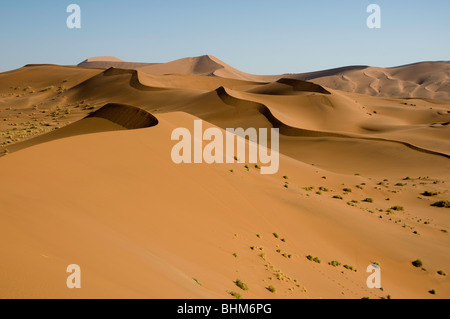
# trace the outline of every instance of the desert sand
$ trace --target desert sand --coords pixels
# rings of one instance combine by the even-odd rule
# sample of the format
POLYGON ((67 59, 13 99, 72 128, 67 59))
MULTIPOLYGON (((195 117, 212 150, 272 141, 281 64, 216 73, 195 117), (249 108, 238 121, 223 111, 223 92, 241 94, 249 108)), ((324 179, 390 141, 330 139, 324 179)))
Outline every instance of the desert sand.
POLYGON ((450 212, 448 208, 430 206, 436 202, 450 200, 450 87, 448 62, 426 62, 389 69, 361 66, 299 74, 263 76, 244 73, 210 55, 164 63, 133 63, 110 57, 89 58, 77 66, 32 65, 0 74, 0 298, 232 298, 233 291, 243 298, 450 298, 450 257, 450 212), (280 171, 273 175, 263 175, 244 158, 231 164, 174 164, 171 158, 171 132, 180 126, 191 129, 197 119, 202 119, 204 128, 280 128, 280 171), (380 264, 382 289, 369 289, 366 284, 368 265, 380 264), (66 266, 77 263, 81 268, 81 289, 68 289, 66 266), (234 283, 239 278, 250 288, 244 291, 234 283), (411 265, 418 258, 423 262, 422 268, 411 265), (318 257, 320 263, 309 260, 306 256, 318 257))

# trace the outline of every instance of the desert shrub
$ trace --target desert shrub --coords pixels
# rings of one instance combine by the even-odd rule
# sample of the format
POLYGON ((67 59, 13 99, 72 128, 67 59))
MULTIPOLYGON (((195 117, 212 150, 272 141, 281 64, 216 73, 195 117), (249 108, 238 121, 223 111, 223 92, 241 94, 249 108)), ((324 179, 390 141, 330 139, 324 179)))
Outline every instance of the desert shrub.
POLYGON ((375 201, 371 198, 367 198, 362 201, 364 202, 372 203, 375 201))
POLYGON ((353 271, 354 269, 352 266, 345 264, 343 267, 348 270, 353 271))
POLYGON ((231 295, 233 298, 238 299, 242 299, 242 295, 236 292, 232 291, 227 291, 227 293, 231 295))
POLYGON ((329 192, 329 189, 321 186, 320 188, 319 186, 319 190, 325 192, 329 192))
POLYGON ((401 206, 396 205, 396 206, 391 207, 390 209, 396 211, 404 211, 404 208, 401 206))
POLYGON ((337 195, 333 196, 334 199, 338 199, 343 200, 343 197, 339 195, 337 195))
POLYGON ((418 268, 422 267, 423 266, 423 262, 419 259, 418 259, 414 261, 413 260, 412 265, 418 268))
POLYGON ((438 193, 436 192, 424 191, 426 192, 422 193, 420 194, 427 197, 430 197, 438 195, 438 193))
POLYGON ((275 232, 274 231, 273 236, 278 239, 279 237, 279 235, 275 232))
POLYGON ((431 205, 431 206, 435 207, 446 208, 450 208, 450 201, 448 200, 442 200, 437 202, 436 202, 431 205))
POLYGON ((236 285, 236 286, 245 291, 248 291, 248 287, 246 283, 245 283, 241 280, 240 279, 236 279, 235 283, 236 285))
POLYGON ((446 272, 442 270, 440 270, 436 272, 438 273, 438 274, 442 276, 447 276, 446 272))
POLYGON ((273 286, 271 285, 266 288, 266 289, 272 293, 276 293, 276 288, 273 286))
POLYGON ((198 285, 202 286, 201 282, 196 278, 192 277, 192 278, 198 285))
POLYGON ((352 192, 352 189, 348 188, 344 188, 343 191, 348 193, 352 192))
POLYGON ((429 291, 430 294, 435 295, 436 294, 436 290, 434 289, 433 289, 429 291))
POLYGON ((334 261, 332 261, 328 263, 330 266, 337 267, 341 265, 342 264, 338 261, 332 260, 334 261))

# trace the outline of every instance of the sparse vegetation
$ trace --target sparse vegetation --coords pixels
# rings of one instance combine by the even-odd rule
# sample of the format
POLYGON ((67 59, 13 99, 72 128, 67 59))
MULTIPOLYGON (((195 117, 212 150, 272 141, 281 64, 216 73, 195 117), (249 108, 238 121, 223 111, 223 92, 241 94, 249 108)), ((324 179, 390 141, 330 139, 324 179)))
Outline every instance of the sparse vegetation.
POLYGON ((413 266, 419 268, 423 266, 423 262, 419 259, 418 259, 412 262, 412 264, 413 266))
POLYGON ((440 271, 437 271, 437 275, 438 274, 442 276, 447 276, 446 272, 442 270, 438 270, 440 271))
POLYGON ((448 200, 442 200, 437 202, 436 202, 431 205, 431 206, 435 207, 444 208, 450 208, 450 201, 448 200))
POLYGON ((271 285, 266 288, 266 289, 272 293, 276 293, 276 288, 273 286, 271 285))
POLYGON ((192 278, 198 285, 202 286, 201 282, 196 278, 192 277, 192 278))
POLYGON ((334 260, 328 263, 330 266, 337 267, 341 265, 342 264, 338 261, 334 260))
POLYGON ((311 256, 313 255, 308 255, 306 258, 311 261, 318 263, 321 263, 321 260, 317 257, 311 256))
POLYGON ((436 192, 425 191, 426 192, 422 193, 420 194, 427 197, 437 196, 439 194, 436 192))
POLYGON ((248 288, 247 284, 242 281, 243 280, 237 279, 236 280, 234 283, 236 284, 236 286, 245 291, 248 291, 249 288, 248 288))
POLYGON ((435 295, 436 294, 436 290, 434 289, 433 289, 429 291, 430 294, 435 295))
POLYGON ((348 188, 344 188, 343 191, 347 193, 351 193, 352 191, 352 189, 348 188))
POLYGON ((391 207, 390 209, 396 211, 404 211, 404 207, 396 205, 396 206, 391 207))
POLYGON ((348 270, 353 271, 354 270, 353 266, 352 266, 345 264, 343 267, 348 270))
POLYGON ((375 201, 371 198, 367 198, 362 201, 364 202, 372 203, 375 201))
POLYGON ((242 299, 242 295, 236 292, 232 291, 227 291, 227 293, 231 295, 233 298, 238 299, 242 299))
POLYGON ((343 200, 343 197, 339 195, 335 195, 334 197, 333 195, 333 199, 338 199, 343 200))
POLYGON ((279 237, 279 235, 275 232, 274 231, 273 236, 278 239, 279 237))

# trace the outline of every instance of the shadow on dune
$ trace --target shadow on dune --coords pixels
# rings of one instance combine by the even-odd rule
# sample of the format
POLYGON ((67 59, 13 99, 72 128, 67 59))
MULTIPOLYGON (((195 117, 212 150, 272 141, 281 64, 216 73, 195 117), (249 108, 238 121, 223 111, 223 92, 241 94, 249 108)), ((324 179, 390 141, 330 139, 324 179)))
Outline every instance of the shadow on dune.
POLYGON ((284 123, 274 116, 270 108, 263 104, 234 97, 229 94, 224 87, 220 87, 215 91, 224 103, 236 107, 241 107, 244 105, 249 108, 254 107, 262 114, 273 127, 279 129, 280 134, 293 137, 329 137, 353 139, 358 139, 384 142, 400 144, 413 150, 450 159, 450 155, 443 153, 423 148, 417 146, 403 141, 381 138, 352 134, 329 132, 317 130, 309 130, 291 126, 284 123))

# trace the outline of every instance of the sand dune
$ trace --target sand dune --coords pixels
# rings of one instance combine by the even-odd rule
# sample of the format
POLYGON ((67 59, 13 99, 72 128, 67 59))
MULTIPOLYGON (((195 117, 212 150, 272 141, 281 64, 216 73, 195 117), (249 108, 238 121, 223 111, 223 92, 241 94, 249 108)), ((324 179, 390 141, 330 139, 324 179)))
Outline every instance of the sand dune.
POLYGON ((438 275, 437 270, 449 271, 450 219, 446 208, 431 207, 437 200, 450 200, 450 102, 444 100, 449 92, 446 82, 447 63, 425 63, 390 69, 360 67, 323 71, 314 74, 265 77, 246 75, 209 55, 159 64, 134 65, 111 57, 88 59, 77 67, 35 65, 0 74, 0 177, 0 232, 2 260, 0 264, 0 298, 231 298, 230 291, 238 292, 245 298, 424 298, 448 298, 450 293, 449 277, 438 275), (202 119, 204 128, 280 128, 280 171, 274 175, 261 175, 258 169, 245 158, 233 164, 174 164, 171 158, 173 129, 183 127, 193 130, 194 120, 202 119), (381 264, 383 290, 366 288, 366 267, 375 261, 381 264), (66 286, 66 266, 73 263, 80 264, 82 271, 82 289, 69 290, 66 286), (239 277, 251 288, 244 292, 233 283, 239 277), (410 263, 419 257, 424 263, 424 271, 410 263), (321 264, 308 260, 307 255, 319 256, 321 264), (327 263, 338 260, 341 264, 335 268, 327 263), (277 287, 275 295, 266 288, 270 285, 277 287), (424 93, 426 98, 411 98, 424 93))
POLYGON ((185 58, 165 63, 135 63, 127 62, 111 57, 100 57, 88 59, 77 66, 84 67, 135 69, 150 74, 173 74, 213 76, 257 82, 273 82, 285 78, 309 81, 333 89, 381 97, 414 98, 427 98, 450 101, 450 65, 449 61, 435 62, 424 62, 389 68, 362 66, 351 66, 306 73, 296 73, 281 75, 254 75, 240 71, 211 55, 198 56, 200 57, 185 58))

